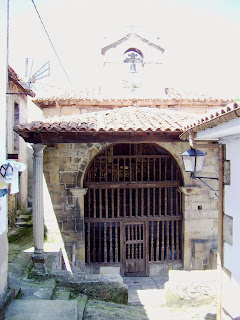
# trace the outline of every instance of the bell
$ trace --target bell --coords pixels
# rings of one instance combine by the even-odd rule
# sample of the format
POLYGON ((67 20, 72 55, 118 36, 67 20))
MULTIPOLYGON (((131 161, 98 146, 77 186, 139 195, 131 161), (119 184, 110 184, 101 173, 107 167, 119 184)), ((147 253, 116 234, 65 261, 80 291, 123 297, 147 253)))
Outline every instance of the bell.
POLYGON ((137 72, 136 69, 136 64, 135 63, 131 63, 130 68, 130 72, 132 73, 136 73, 137 72))

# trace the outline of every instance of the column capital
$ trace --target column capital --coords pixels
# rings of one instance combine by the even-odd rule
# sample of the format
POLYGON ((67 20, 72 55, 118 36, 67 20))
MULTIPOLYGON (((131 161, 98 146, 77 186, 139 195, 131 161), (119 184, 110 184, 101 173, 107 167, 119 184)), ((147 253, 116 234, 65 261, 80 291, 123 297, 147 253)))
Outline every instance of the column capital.
POLYGON ((43 150, 45 149, 46 145, 44 144, 34 144, 32 145, 34 152, 34 157, 37 157, 42 156, 43 150))
POLYGON ((77 198, 85 195, 86 194, 88 189, 86 188, 71 188, 70 191, 74 197, 78 197, 77 198))

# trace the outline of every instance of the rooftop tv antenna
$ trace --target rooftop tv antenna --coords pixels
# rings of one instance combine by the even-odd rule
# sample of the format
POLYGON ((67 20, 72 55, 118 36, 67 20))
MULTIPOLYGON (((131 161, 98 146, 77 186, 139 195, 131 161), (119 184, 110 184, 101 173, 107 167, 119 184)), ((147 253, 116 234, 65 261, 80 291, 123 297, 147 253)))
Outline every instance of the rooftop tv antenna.
POLYGON ((33 66, 34 62, 34 59, 32 60, 30 72, 28 72, 29 62, 29 58, 26 58, 25 65, 25 76, 27 80, 26 82, 28 83, 30 89, 32 85, 41 79, 42 79, 48 76, 50 76, 50 65, 49 60, 32 75, 33 66))

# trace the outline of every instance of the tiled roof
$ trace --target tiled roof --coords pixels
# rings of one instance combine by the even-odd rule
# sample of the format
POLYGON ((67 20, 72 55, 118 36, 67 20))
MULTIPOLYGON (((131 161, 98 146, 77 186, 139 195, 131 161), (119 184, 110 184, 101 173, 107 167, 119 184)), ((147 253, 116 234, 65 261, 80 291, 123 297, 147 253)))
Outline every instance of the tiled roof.
POLYGON ((228 97, 213 96, 196 92, 188 91, 176 90, 172 88, 166 88, 163 90, 158 92, 156 96, 146 94, 146 92, 136 91, 133 98, 131 93, 126 91, 126 93, 118 96, 112 96, 110 92, 107 96, 102 95, 98 88, 86 88, 78 91, 61 91, 54 95, 45 95, 37 97, 35 101, 36 105, 39 102, 57 101, 70 100, 84 100, 86 101, 91 100, 95 100, 99 102, 106 101, 130 101, 134 100, 143 102, 146 101, 156 100, 163 101, 198 101, 205 102, 212 101, 210 102, 222 101, 226 101, 230 102, 233 100, 228 97))
POLYGON ((8 76, 9 80, 14 82, 25 94, 31 96, 31 97, 35 97, 35 93, 30 89, 28 84, 22 81, 14 70, 9 66, 8 67, 8 76))
POLYGON ((236 118, 240 117, 240 102, 239 104, 235 102, 230 104, 223 108, 216 110, 215 111, 196 119, 196 121, 190 122, 189 120, 188 124, 184 127, 184 131, 180 138, 184 140, 184 139, 188 138, 189 131, 197 132, 205 129, 214 127, 221 123, 223 123, 236 118))
POLYGON ((79 115, 60 117, 54 117, 42 122, 38 121, 27 124, 18 124, 15 129, 17 133, 26 132, 32 132, 36 133, 47 132, 57 132, 55 133, 64 132, 110 132, 161 132, 178 133, 182 132, 187 123, 193 122, 196 118, 195 114, 186 113, 169 110, 145 107, 140 108, 134 107, 126 107, 118 109, 80 114, 79 115))

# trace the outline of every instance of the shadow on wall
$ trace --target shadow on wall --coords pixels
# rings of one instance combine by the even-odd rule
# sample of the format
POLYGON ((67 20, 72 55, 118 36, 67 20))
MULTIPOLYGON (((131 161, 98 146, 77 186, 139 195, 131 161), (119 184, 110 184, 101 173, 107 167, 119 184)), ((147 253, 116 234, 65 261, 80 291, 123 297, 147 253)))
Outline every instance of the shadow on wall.
POLYGON ((69 271, 72 275, 72 270, 70 262, 68 258, 65 246, 57 220, 54 210, 52 202, 46 182, 45 178, 43 173, 43 188, 44 210, 44 222, 46 230, 46 242, 44 248, 45 251, 45 247, 50 246, 58 245, 62 253, 64 263, 67 271, 69 271))

